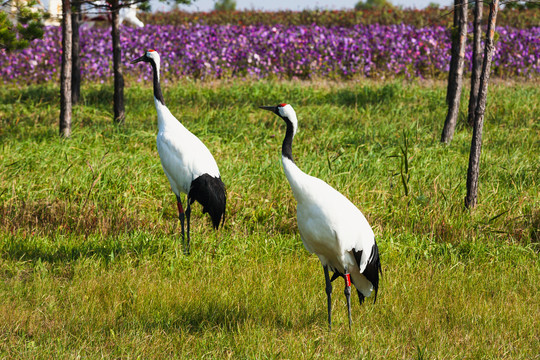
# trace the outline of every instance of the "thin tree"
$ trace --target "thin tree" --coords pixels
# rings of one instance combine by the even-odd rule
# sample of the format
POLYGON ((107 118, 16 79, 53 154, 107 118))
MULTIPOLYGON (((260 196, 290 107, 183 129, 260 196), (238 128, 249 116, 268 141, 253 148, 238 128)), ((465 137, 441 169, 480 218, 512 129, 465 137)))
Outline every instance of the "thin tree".
POLYGON ((460 4, 460 0, 454 0, 453 13, 453 26, 451 29, 451 56, 448 76, 447 83, 446 100, 446 104, 450 103, 449 102, 451 85, 453 77, 453 73, 455 70, 455 64, 457 60, 457 56, 454 56, 455 48, 456 50, 458 45, 457 43, 458 39, 455 35, 455 32, 459 23, 459 16, 460 12, 456 10, 460 4))
MULTIPOLYGON (((141 8, 145 9, 149 9, 149 0, 107 0, 103 1, 99 0, 72 0, 77 2, 80 7, 84 4, 90 7, 91 11, 107 15, 111 21, 111 33, 112 41, 114 86, 113 105, 114 121, 119 124, 123 124, 125 120, 124 89, 124 81, 122 67, 122 50, 120 40, 120 30, 119 13, 122 9, 137 5, 141 8)), ((174 2, 178 4, 189 4, 194 0, 160 0, 167 2, 174 2)))
POLYGON ((148 0, 108 0, 104 1, 96 0, 72 0, 72 6, 76 9, 72 13, 73 41, 72 66, 72 97, 73 104, 78 103, 80 96, 81 72, 79 31, 79 27, 82 20, 82 15, 87 12, 96 14, 95 12, 107 15, 111 21, 111 32, 113 47, 113 63, 114 85, 113 105, 114 119, 117 123, 123 123, 125 118, 124 95, 124 82, 121 61, 121 50, 119 30, 119 13, 122 8, 126 8, 138 4, 145 8, 148 8, 148 0), (83 10, 83 5, 87 6, 83 10))
POLYGON ((454 27, 452 34, 452 56, 447 93, 448 110, 441 137, 441 142, 448 143, 452 140, 459 113, 459 108, 463 82, 463 76, 466 40, 467 36, 467 16, 468 4, 467 0, 456 0, 455 3, 454 11, 459 13, 453 18, 459 22, 454 27))
POLYGON ((114 85, 113 105, 114 115, 114 121, 119 124, 123 124, 125 119, 124 90, 124 81, 121 61, 122 57, 122 52, 120 43, 119 18, 119 12, 122 7, 119 0, 107 0, 110 5, 111 9, 112 22, 111 31, 113 51, 113 63, 114 85))
MULTIPOLYGON (((124 89, 124 81, 122 67, 122 53, 120 41, 119 18, 119 12, 122 8, 126 8, 136 4, 144 5, 148 3, 148 0, 107 0, 112 21, 111 32, 113 48, 113 62, 114 84, 113 106, 114 112, 114 121, 119 124, 123 124, 125 120, 124 89)), ((189 4, 193 0, 173 0, 178 4, 189 4)))
POLYGON ((61 83, 60 90, 60 108, 59 131, 60 135, 66 138, 70 138, 71 132, 72 106, 71 89, 71 84, 72 62, 71 63, 72 48, 71 5, 70 0, 62 0, 62 54, 61 75, 60 79, 61 83))
POLYGON ((71 16, 72 28, 72 80, 71 84, 72 100, 72 105, 78 104, 80 96, 81 76, 80 48, 80 33, 79 29, 82 18, 81 7, 81 2, 78 0, 72 0, 72 12, 71 16))
POLYGON ((473 43, 472 64, 471 83, 468 113, 468 124, 472 127, 474 124, 474 115, 478 100, 478 94, 480 86, 480 78, 482 67, 482 31, 481 26, 483 7, 483 2, 476 0, 473 12, 474 17, 473 24, 473 43))
POLYGON ((487 97, 488 84, 490 75, 490 69, 495 47, 494 43, 496 19, 499 7, 499 0, 493 0, 489 5, 490 9, 485 41, 484 56, 480 81, 480 88, 477 105, 475 109, 473 133, 471 145, 467 177, 467 194, 465 200, 465 207, 470 208, 475 207, 477 203, 478 182, 479 174, 479 169, 482 140, 482 133, 487 97))

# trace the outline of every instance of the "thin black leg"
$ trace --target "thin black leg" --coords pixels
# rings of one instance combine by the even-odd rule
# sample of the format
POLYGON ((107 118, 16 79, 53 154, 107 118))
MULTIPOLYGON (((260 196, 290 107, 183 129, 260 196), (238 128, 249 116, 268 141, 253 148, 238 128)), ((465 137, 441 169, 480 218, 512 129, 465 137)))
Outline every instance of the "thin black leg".
POLYGON ((351 286, 350 275, 346 269, 345 271, 345 276, 344 274, 345 284, 345 288, 344 293, 346 297, 347 303, 348 312, 349 324, 349 329, 351 329, 352 320, 351 315, 351 305, 350 300, 351 290, 351 286))
POLYGON ((184 224, 185 216, 184 211, 181 200, 180 196, 176 196, 177 201, 177 205, 179 214, 179 216, 178 216, 181 223, 182 241, 182 246, 186 245, 185 244, 185 239, 184 224))
POLYGON ((327 299, 328 305, 328 317, 329 331, 331 331, 331 299, 332 287, 331 282, 329 277, 328 268, 327 266, 323 266, 325 278, 327 299))
POLYGON ((191 211, 190 200, 188 196, 187 201, 187 207, 186 211, 187 223, 187 243, 186 254, 189 255, 190 253, 190 219, 191 211))

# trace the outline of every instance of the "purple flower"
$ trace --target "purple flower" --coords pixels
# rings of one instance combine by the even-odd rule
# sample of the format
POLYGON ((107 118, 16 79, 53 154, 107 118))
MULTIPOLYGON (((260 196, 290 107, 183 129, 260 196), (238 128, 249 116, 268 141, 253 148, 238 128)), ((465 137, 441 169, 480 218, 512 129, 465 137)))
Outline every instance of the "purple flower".
MULTIPOLYGON (((351 27, 289 26, 276 25, 270 26, 196 25, 186 26, 148 25, 143 28, 123 27, 121 37, 125 76, 149 79, 148 69, 129 64, 130 59, 140 56, 143 51, 152 47, 161 53, 163 78, 172 80, 181 77, 206 78, 250 77, 259 78, 271 77, 284 78, 338 77, 347 78, 359 75, 369 77, 445 77, 449 67, 450 55, 449 31, 442 27, 417 28, 409 25, 358 25, 351 27)), ((28 82, 39 83, 59 79, 61 55, 61 36, 59 28, 48 27, 42 40, 33 41, 31 47, 11 55, 2 54, 7 62, 0 70, 0 77, 3 82, 28 82)), ((503 77, 520 76, 534 77, 540 75, 540 27, 525 29, 498 27, 499 38, 493 60, 492 69, 494 75, 503 77)), ((83 79, 90 81, 104 81, 112 76, 112 47, 109 28, 82 28, 81 33, 81 62, 83 79)), ((471 47, 466 50, 466 69, 470 69, 471 47)))

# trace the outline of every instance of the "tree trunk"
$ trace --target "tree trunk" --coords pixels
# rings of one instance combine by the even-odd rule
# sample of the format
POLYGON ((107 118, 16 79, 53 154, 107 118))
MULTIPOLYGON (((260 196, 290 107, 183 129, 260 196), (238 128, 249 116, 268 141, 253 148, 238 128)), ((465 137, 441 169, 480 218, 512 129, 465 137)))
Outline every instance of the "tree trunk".
POLYGON ((455 64, 457 60, 457 56, 454 56, 455 49, 457 49, 458 45, 458 38, 456 34, 457 27, 459 23, 459 19, 460 11, 458 11, 462 0, 454 0, 453 10, 453 26, 451 32, 451 57, 448 77, 446 99, 446 103, 449 104, 450 99, 451 87, 451 83, 452 83, 451 79, 453 79, 453 74, 455 70, 455 64))
POLYGON ((80 50, 80 36, 79 31, 80 23, 82 18, 81 13, 81 6, 79 0, 73 0, 73 10, 71 15, 72 27, 72 79, 71 84, 72 104, 76 105, 79 101, 80 95, 81 75, 80 50))
POLYGON ((441 137, 441 142, 448 143, 452 140, 459 113, 460 100, 463 82, 463 76, 465 49, 467 34, 467 12, 468 4, 467 0, 457 0, 458 6, 455 11, 459 11, 457 28, 458 32, 456 35, 453 31, 452 50, 452 59, 456 58, 455 62, 451 60, 451 64, 455 67, 450 70, 448 87, 447 92, 448 111, 441 137))
POLYGON ((474 10, 473 31, 473 46, 472 63, 471 84, 468 113, 468 122, 469 126, 474 126, 474 115, 478 100, 478 95, 480 83, 480 75, 482 68, 482 48, 481 39, 482 35, 481 22, 482 18, 483 2, 479 1, 476 1, 474 10))
POLYGON ((478 181, 479 175, 479 167, 481 151, 483 122, 487 98, 488 83, 490 74, 490 69, 494 51, 494 40, 496 19, 499 7, 499 0, 493 0, 490 4, 490 10, 487 30, 486 35, 482 73, 480 79, 480 88, 477 105, 475 111, 473 134, 471 145, 467 177, 467 194, 465 200, 465 207, 470 208, 475 207, 477 203, 478 181))
POLYGON ((114 85, 113 105, 114 109, 114 121, 119 124, 123 124, 125 119, 124 92, 124 83, 121 60, 122 57, 121 52, 119 28, 119 0, 111 0, 112 26, 113 59, 114 85))
POLYGON ((62 0, 62 54, 61 75, 60 79, 61 83, 60 90, 60 108, 59 131, 60 135, 66 138, 70 137, 71 133, 72 102, 71 95, 71 77, 72 65, 71 60, 72 48, 71 7, 70 0, 62 0))

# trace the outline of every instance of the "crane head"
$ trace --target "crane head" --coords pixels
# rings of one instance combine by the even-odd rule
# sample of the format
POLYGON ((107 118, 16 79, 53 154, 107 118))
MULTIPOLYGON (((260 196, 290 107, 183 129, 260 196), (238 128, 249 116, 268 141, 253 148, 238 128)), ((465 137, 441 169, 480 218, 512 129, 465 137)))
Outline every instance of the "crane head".
POLYGON ((276 106, 260 106, 259 108, 270 111, 274 113, 283 119, 286 123, 290 123, 293 127, 294 134, 297 130, 297 121, 296 114, 294 110, 290 104, 282 103, 276 106))
POLYGON ((142 61, 144 62, 148 62, 153 61, 158 67, 160 63, 160 57, 157 51, 153 50, 154 49, 149 49, 144 55, 138 58, 131 61, 132 64, 137 63, 142 61))

